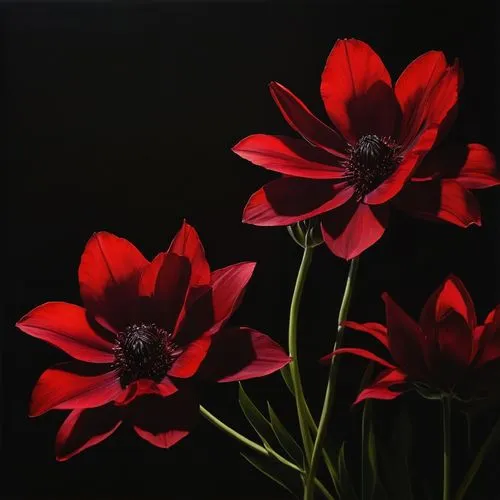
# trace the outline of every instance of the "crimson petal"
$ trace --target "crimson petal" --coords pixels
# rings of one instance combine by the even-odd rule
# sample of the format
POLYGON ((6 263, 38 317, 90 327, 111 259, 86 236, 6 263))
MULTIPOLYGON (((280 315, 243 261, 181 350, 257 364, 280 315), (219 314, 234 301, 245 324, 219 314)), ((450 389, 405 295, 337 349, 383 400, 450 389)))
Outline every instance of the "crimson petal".
POLYGON ((364 349, 356 348, 340 348, 325 356, 320 359, 321 362, 326 362, 330 360, 334 356, 341 354, 350 354, 370 360, 375 362, 390 369, 396 369, 396 366, 371 352, 364 349))
POLYGON ((415 217, 429 220, 449 222, 460 227, 466 228, 473 224, 481 226, 481 220, 480 207, 474 195, 457 182, 453 180, 443 180, 441 181, 418 182, 408 184, 395 200, 397 207, 415 217))
POLYGON ((221 382, 228 382, 244 380, 263 376, 273 373, 289 363, 291 359, 285 352, 280 345, 267 336, 255 330, 245 327, 225 329, 212 336, 212 345, 197 374, 203 379, 214 380, 221 382))
POLYGON ((161 448, 169 448, 189 434, 197 419, 199 411, 199 405, 197 399, 190 391, 181 390, 166 398, 154 395, 148 395, 136 398, 128 408, 129 412, 127 416, 131 421, 137 434, 150 443, 161 448))
POLYGON ((353 404, 357 404, 366 399, 393 400, 402 394, 406 389, 405 385, 407 378, 406 374, 396 369, 383 370, 372 384, 361 391, 353 404))
POLYGON ((349 260, 359 255, 379 240, 387 228, 389 211, 387 206, 370 206, 362 203, 358 204, 352 200, 350 202, 322 216, 321 221, 322 234, 325 242, 332 252, 339 257, 349 260))
POLYGON ((38 416, 52 409, 80 409, 101 406, 117 398, 122 391, 117 373, 110 370, 110 365, 98 365, 83 363, 75 361, 60 364, 45 371, 39 379, 32 393, 29 416, 38 416))
POLYGON ((267 184, 251 196, 244 210, 243 217, 243 222, 260 226, 279 226, 292 224, 326 212, 343 204, 352 197, 354 190, 344 182, 334 183, 323 180, 316 180, 291 177, 283 177, 267 184))
POLYGON ((375 338, 386 347, 388 348, 388 343, 387 328, 383 325, 377 323, 371 322, 361 324, 351 321, 346 321, 342 324, 346 327, 369 334, 375 338))
POLYGON ((334 179, 344 177, 345 169, 341 165, 339 159, 332 156, 321 149, 315 148, 305 141, 281 136, 275 136, 260 134, 256 134, 241 140, 232 150, 241 157, 257 165, 276 172, 297 177, 316 179, 334 179))
POLYGON ((82 410, 73 410, 65 420, 58 431, 56 438, 56 459, 59 461, 65 461, 88 448, 96 445, 103 441, 113 434, 122 423, 120 410, 113 405, 107 405, 99 408, 82 410))
POLYGON ((198 339, 190 343, 168 371, 169 375, 173 377, 182 378, 190 378, 195 374, 206 356, 211 344, 211 337, 206 336, 198 339))
POLYGON ((333 123, 347 140, 353 143, 362 136, 366 134, 375 134, 381 137, 393 135, 394 128, 400 109, 393 92, 390 75, 379 57, 366 43, 353 39, 343 39, 336 42, 327 60, 321 82, 321 93, 327 113, 333 123))
POLYGON ((129 404, 137 397, 148 394, 155 394, 164 397, 170 396, 170 395, 175 393, 178 389, 170 379, 166 375, 161 382, 157 383, 149 379, 140 379, 128 385, 127 387, 114 402, 116 405, 125 406, 129 404))
POLYGON ((130 317, 134 314, 137 294, 137 285, 141 271, 149 263, 135 246, 126 240, 105 232, 98 232, 91 237, 84 250, 78 272, 80 285, 80 292, 85 306, 94 316, 102 316, 113 326, 119 329, 129 322, 130 317))
POLYGON ((500 304, 492 311, 491 311, 486 320, 479 342, 479 350, 476 363, 479 367, 491 361, 498 361, 500 358, 500 304))
POLYGON ((76 305, 60 302, 49 302, 37 307, 24 316, 16 325, 22 331, 34 337, 39 338, 59 348, 76 359, 93 363, 110 363, 115 359, 112 350, 113 345, 96 333, 89 323, 85 309, 76 305))
POLYGON ((272 96, 288 124, 306 140, 312 144, 319 147, 340 158, 346 158, 345 151, 347 144, 344 138, 336 131, 329 127, 311 113, 302 101, 289 90, 282 85, 276 82, 271 82, 269 87, 272 96))

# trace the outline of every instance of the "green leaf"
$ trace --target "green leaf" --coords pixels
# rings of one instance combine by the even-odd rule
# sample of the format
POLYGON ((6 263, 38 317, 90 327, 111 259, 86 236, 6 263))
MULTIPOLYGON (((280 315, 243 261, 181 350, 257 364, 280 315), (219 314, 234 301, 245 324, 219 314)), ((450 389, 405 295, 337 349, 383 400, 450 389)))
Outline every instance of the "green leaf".
POLYGON ((338 456, 338 465, 340 496, 341 500, 358 500, 357 495, 353 486, 351 480, 346 464, 345 457, 345 441, 341 446, 338 456))
POLYGON ((281 369, 281 373, 287 387, 293 396, 295 394, 294 389, 292 378, 290 370, 290 365, 286 365, 281 369))
POLYGON ((268 409, 271 425, 276 437, 284 451, 286 452, 295 464, 302 468, 304 465, 304 458, 302 450, 293 437, 287 430, 281 422, 268 401, 268 409))
POLYGON ((299 474, 286 467, 278 462, 264 457, 254 455, 250 456, 244 453, 240 453, 251 465, 292 494, 294 498, 299 498, 298 493, 300 491, 301 485, 299 478, 299 474))
POLYGON ((246 418, 260 437, 264 445, 268 449, 275 449, 279 444, 272 427, 271 424, 258 409, 245 392, 241 383, 239 383, 239 404, 246 418))

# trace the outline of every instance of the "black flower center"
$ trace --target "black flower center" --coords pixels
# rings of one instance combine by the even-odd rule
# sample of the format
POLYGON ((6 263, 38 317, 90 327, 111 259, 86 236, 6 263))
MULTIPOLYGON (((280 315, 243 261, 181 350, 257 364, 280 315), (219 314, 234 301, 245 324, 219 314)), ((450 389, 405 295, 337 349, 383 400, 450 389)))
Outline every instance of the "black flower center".
POLYGON ((347 173, 346 177, 348 182, 354 187, 356 200, 360 201, 367 194, 384 182, 395 170, 402 160, 401 149, 392 139, 384 137, 379 137, 375 135, 364 135, 354 146, 350 146, 349 151, 349 157, 345 162, 347 173))
POLYGON ((115 356, 114 366, 118 370, 122 387, 125 387, 136 380, 144 378, 159 382, 163 379, 173 362, 181 352, 179 348, 172 340, 172 334, 153 324, 140 323, 131 325, 117 335, 115 345, 113 349, 115 356))

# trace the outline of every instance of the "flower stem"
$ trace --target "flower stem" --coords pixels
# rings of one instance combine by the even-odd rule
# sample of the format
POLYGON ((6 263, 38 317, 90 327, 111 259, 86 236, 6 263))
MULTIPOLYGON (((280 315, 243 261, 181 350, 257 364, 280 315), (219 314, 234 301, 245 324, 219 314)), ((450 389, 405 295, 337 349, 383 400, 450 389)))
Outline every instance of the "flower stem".
POLYGON ((490 448, 498 439, 500 435, 500 418, 491 431, 489 435, 481 447, 465 476, 461 485, 458 490, 456 497, 456 500, 463 500, 466 493, 482 463, 486 454, 490 448))
MULTIPOLYGON (((331 361, 327 386, 325 394, 324 402, 311 458, 310 466, 305 486, 304 500, 312 500, 313 496, 313 486, 319 461, 321 451, 334 401, 336 381, 338 369, 338 365, 337 356, 334 356, 331 361)), ((339 313, 338 320, 337 336, 334 346, 334 351, 342 346, 344 328, 343 324, 347 317, 358 267, 359 258, 355 258, 351 261, 345 289, 339 313)))
MULTIPOLYGON (((205 408, 200 405, 200 414, 216 427, 254 451, 266 457, 272 457, 288 467, 298 472, 302 475, 306 474, 302 469, 285 458, 273 450, 267 449, 250 439, 244 436, 223 422, 205 408)), ((334 500, 333 496, 328 491, 324 485, 318 480, 314 483, 326 499, 330 500, 334 500)))
POLYGON ((450 500, 450 496, 451 456, 451 431, 450 427, 451 421, 451 397, 447 395, 441 399, 442 403, 443 431, 443 500, 450 500))
POLYGON ((299 371, 297 345, 297 327, 299 308, 307 273, 311 263, 312 257, 312 248, 306 245, 304 249, 302 260, 300 265, 292 298, 290 310, 289 325, 289 353, 292 359, 290 365, 290 371, 294 392, 297 409, 298 420, 306 459, 306 466, 310 462, 312 450, 312 440, 309 431, 307 421, 307 405, 304 395, 299 371))

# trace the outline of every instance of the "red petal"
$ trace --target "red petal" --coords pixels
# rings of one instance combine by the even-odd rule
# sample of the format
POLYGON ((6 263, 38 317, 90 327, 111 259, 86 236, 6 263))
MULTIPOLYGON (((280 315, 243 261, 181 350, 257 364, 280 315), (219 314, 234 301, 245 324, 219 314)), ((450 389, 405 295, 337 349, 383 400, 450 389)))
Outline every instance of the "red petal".
POLYGON ((390 75, 379 57, 366 43, 354 39, 344 40, 336 42, 327 60, 321 83, 321 94, 328 114, 332 122, 345 138, 352 143, 365 134, 375 134, 381 136, 392 136, 399 112, 399 108, 393 92, 390 75))
POLYGON ((117 237, 107 232, 99 232, 92 236, 86 246, 81 259, 79 270, 80 292, 86 308, 94 315, 104 317, 111 325, 120 327, 127 323, 134 306, 137 295, 137 285, 140 273, 148 262, 134 245, 122 238, 117 237))
POLYGON ((341 354, 352 354, 375 362, 381 365, 391 369, 396 369, 396 367, 391 363, 366 350, 358 348, 340 348, 325 356, 319 361, 323 362, 327 362, 334 356, 341 354))
POLYGON ((359 255, 378 241, 385 231, 388 223, 388 217, 389 211, 387 206, 371 206, 361 203, 357 203, 352 200, 350 202, 322 216, 321 221, 321 225, 324 241, 333 253, 339 257, 349 260, 359 255))
POLYGON ((171 447, 188 434, 196 422, 199 410, 199 405, 193 394, 185 390, 181 390, 171 396, 164 398, 157 396, 145 396, 135 399, 129 409, 130 418, 134 425, 134 429, 141 438, 156 446, 163 448, 171 447))
POLYGON ((45 371, 38 380, 31 397, 30 416, 38 416, 52 409, 80 409, 101 406, 117 398, 122 390, 116 371, 110 371, 110 365, 103 365, 99 366, 77 362, 69 362, 60 364, 45 371))
POLYGON ((344 326, 355 330, 367 333, 371 335, 388 348, 388 343, 387 328, 383 325, 377 323, 371 322, 362 324, 351 321, 345 321, 344 326))
POLYGON ((163 253, 158 255, 142 274, 139 285, 139 292, 141 296, 149 298, 142 303, 142 320, 147 320, 155 323, 168 331, 173 332, 187 295, 191 278, 191 266, 188 258, 171 253, 163 253))
POLYGON ((122 423, 120 413, 118 409, 112 405, 106 405, 106 406, 94 409, 86 410, 73 410, 65 420, 59 430, 56 439, 56 457, 58 461, 65 461, 88 448, 96 445, 103 441, 113 434, 122 423))
POLYGON ((415 173, 413 180, 417 181, 439 177, 454 179, 467 189, 482 189, 500 184, 500 178, 499 174, 496 170, 496 164, 494 156, 487 148, 479 144, 457 145, 459 144, 448 144, 433 150, 427 154, 415 173))
POLYGON ((399 208, 415 217, 437 221, 445 221, 465 228, 473 224, 480 226, 481 222, 480 208, 475 196, 454 180, 441 180, 443 181, 419 182, 408 184, 395 201, 399 208))
POLYGON ((243 222, 260 226, 279 226, 292 224, 326 212, 343 204, 350 199, 354 190, 344 182, 334 183, 327 181, 306 179, 291 177, 284 177, 269 183, 252 195, 244 210, 243 222))
POLYGON ((154 381, 147 379, 141 379, 134 382, 127 386, 126 390, 114 401, 114 405, 125 406, 131 403, 136 397, 148 394, 154 394, 166 397, 175 393, 178 389, 168 377, 164 377, 160 383, 155 383, 154 381))
POLYGON ((418 131, 421 127, 426 117, 426 103, 435 86, 444 75, 447 69, 446 58, 442 52, 434 51, 430 51, 413 60, 400 76, 395 85, 395 94, 402 110, 402 120, 399 137, 400 141, 404 142, 407 137, 415 137, 418 131))
POLYGON ((491 311, 487 318, 480 338, 479 339, 479 347, 477 359, 477 366, 481 366, 490 361, 497 361, 500 357, 500 304, 492 311, 491 311))
POLYGON ((232 150, 241 157, 255 164, 276 172, 297 177, 316 179, 334 179, 344 177, 345 168, 341 166, 338 158, 332 156, 321 149, 315 148, 305 141, 286 137, 257 134, 241 140, 232 150))
POLYGON ((389 347, 391 354, 396 362, 410 377, 418 379, 425 380, 429 373, 428 366, 430 344, 429 340, 416 322, 410 317, 392 300, 388 294, 384 293, 382 296, 386 306, 386 314, 389 343, 389 347))
POLYGON ((455 311, 448 309, 447 315, 438 322, 436 329, 436 339, 438 344, 439 350, 440 363, 443 368, 442 371, 446 372, 448 378, 451 372, 458 373, 463 368, 467 367, 471 361, 473 350, 473 335, 463 316, 455 311))
POLYGON ((181 378, 190 378, 195 374, 206 356, 211 343, 211 337, 202 337, 190 343, 181 355, 174 363, 168 372, 170 376, 181 378))
POLYGON ((191 265, 191 271, 190 286, 197 286, 209 284, 210 279, 210 270, 209 265, 205 257, 204 249, 198 234, 195 229, 184 221, 180 230, 174 238, 169 248, 168 253, 172 253, 184 257, 188 259, 191 265))
POLYGON ((242 327, 236 328, 224 329, 212 337, 212 345, 198 372, 200 378, 222 382, 231 382, 265 376, 278 370, 289 363, 291 359, 279 345, 267 336, 250 328, 242 327))
POLYGON ((392 370, 384 370, 370 386, 361 391, 354 403, 355 404, 367 399, 391 400, 396 398, 404 392, 404 390, 390 389, 395 385, 405 384, 407 377, 404 373, 396 369, 392 370))
POLYGON ((289 90, 277 82, 271 82, 270 87, 271 95, 278 106, 288 124, 306 140, 312 144, 321 147, 332 154, 341 158, 346 158, 345 151, 347 145, 344 138, 336 131, 329 127, 311 113, 304 103, 289 90))
POLYGON ((34 337, 39 338, 59 348, 76 359, 93 363, 110 363, 115 359, 112 350, 113 345, 96 333, 89 323, 85 309, 76 305, 60 302, 49 302, 37 307, 24 316, 16 325, 24 332, 34 337))

